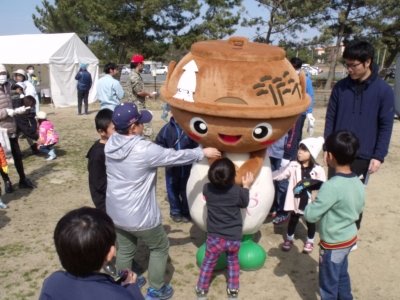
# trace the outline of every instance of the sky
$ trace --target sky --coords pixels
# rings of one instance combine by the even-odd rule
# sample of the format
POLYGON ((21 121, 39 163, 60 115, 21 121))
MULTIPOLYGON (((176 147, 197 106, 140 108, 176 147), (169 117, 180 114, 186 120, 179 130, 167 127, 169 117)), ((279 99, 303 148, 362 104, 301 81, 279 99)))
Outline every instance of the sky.
MULTIPOLYGON (((37 13, 35 8, 37 5, 42 8, 42 0, 0 0, 0 19, 2 22, 3 26, 0 26, 0 36, 5 35, 32 34, 39 34, 41 33, 35 26, 32 19, 32 14, 37 13)), ((268 11, 258 8, 255 0, 244 0, 243 3, 251 16, 267 15, 268 11)), ((238 26, 237 30, 233 35, 245 36, 249 38, 250 40, 256 36, 256 31, 255 27, 251 28, 246 28, 238 26)), ((310 38, 318 34, 315 30, 311 30, 303 33, 299 38, 299 42, 303 38, 310 38)), ((50 3, 54 3, 54 0, 49 0, 50 3)))

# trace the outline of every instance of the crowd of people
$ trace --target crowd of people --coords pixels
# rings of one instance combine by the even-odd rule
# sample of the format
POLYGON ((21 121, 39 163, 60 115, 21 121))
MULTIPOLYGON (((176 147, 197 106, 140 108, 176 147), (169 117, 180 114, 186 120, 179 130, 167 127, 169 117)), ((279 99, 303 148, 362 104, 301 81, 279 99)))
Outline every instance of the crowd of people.
MULTIPOLYGON (((132 57, 127 102, 120 102, 125 94, 119 82, 113 78, 118 72, 117 64, 109 63, 105 66, 105 76, 99 80, 97 88, 101 109, 95 117, 95 127, 101 138, 87 152, 90 194, 96 208, 85 207, 73 210, 61 218, 54 231, 54 241, 61 264, 65 270, 53 273, 44 282, 39 299, 145 299, 139 289, 149 282, 145 300, 170 299, 175 291, 164 280, 169 250, 169 239, 162 225, 161 212, 156 197, 157 168, 165 167, 166 187, 172 220, 177 223, 191 221, 187 198, 186 187, 192 163, 200 161, 205 157, 214 160, 208 171, 209 183, 204 185, 203 192, 207 205, 207 230, 206 253, 194 291, 198 300, 207 299, 212 272, 221 253, 226 251, 228 264, 227 298, 235 300, 239 297, 239 252, 242 236, 242 217, 240 211, 249 205, 249 191, 254 178, 251 172, 242 178, 242 188, 235 184, 236 167, 215 148, 202 148, 185 134, 172 115, 168 121, 169 107, 163 107, 163 119, 168 123, 160 130, 153 143, 152 114, 145 107, 145 98, 152 98, 153 94, 145 91, 141 74, 145 59, 139 54, 132 57), (147 280, 141 273, 134 260, 139 239, 150 249, 150 254, 147 280), (100 273, 102 267, 108 274, 100 273), (112 259, 116 253, 115 266, 112 259)), ((348 254, 357 248, 357 237, 365 204, 365 189, 370 175, 378 171, 388 152, 394 117, 394 91, 386 82, 377 76, 373 47, 367 41, 350 41, 342 55, 349 75, 334 85, 326 114, 324 137, 302 137, 304 122, 308 120, 308 133, 312 136, 315 119, 312 115, 313 95, 311 80, 307 78, 307 92, 312 100, 310 108, 301 115, 288 134, 269 148, 275 191, 274 204, 269 214, 276 226, 287 224, 287 231, 281 249, 290 252, 299 219, 304 217, 307 225, 307 239, 304 243, 303 253, 310 254, 315 246, 316 222, 319 222, 319 287, 322 300, 352 299, 350 277, 348 271, 348 254), (330 168, 327 175, 316 159, 323 150, 323 163, 330 168)), ((11 86, 4 67, 0 64, 0 127, 6 128, 16 168, 20 176, 20 188, 36 188, 25 176, 18 143, 16 124, 23 134, 36 142, 36 149, 49 155, 48 160, 56 157, 53 147, 58 141, 54 128, 44 112, 36 111, 35 95, 27 95, 28 76, 21 70, 16 71, 18 82, 13 87, 24 95, 18 107, 13 107, 10 96, 11 86), (39 122, 38 129, 25 127, 35 114, 39 122)), ((78 115, 83 101, 87 112, 87 100, 91 84, 85 64, 81 64, 81 68, 76 77, 78 84, 78 115)), ((6 184, 6 192, 12 192, 5 158, 0 147, 1 174, 6 184)), ((293 57, 290 61, 299 75, 302 61, 293 57)))

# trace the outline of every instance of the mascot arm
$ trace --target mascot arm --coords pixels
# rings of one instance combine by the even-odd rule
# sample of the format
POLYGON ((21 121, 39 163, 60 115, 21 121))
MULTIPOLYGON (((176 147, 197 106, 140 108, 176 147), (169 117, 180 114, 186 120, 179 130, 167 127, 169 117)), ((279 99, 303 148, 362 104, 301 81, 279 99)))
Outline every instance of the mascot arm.
POLYGON ((254 177, 255 178, 256 178, 260 171, 262 167, 265 157, 266 153, 266 149, 263 149, 250 153, 250 159, 244 163, 242 165, 237 171, 236 173, 235 182, 237 185, 242 186, 242 177, 243 177, 249 172, 253 173, 254 177))

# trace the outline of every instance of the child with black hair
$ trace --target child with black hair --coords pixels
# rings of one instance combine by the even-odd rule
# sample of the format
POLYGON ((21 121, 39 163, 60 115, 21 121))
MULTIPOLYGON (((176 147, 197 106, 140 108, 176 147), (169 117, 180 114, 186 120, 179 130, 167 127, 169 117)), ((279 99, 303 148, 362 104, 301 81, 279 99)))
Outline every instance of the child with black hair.
POLYGON ((359 178, 351 170, 351 165, 357 157, 360 144, 358 138, 351 132, 342 130, 335 132, 327 137, 325 144, 329 166, 335 169, 335 175, 322 185, 314 202, 309 204, 306 208, 304 213, 305 217, 308 222, 319 222, 320 244, 319 277, 320 294, 322 299, 353 299, 351 291, 350 277, 348 273, 348 256, 352 247, 357 242, 357 227, 355 222, 359 219, 359 215, 363 210, 365 203, 365 189, 359 178))
POLYGON ((96 208, 106 212, 106 202, 107 180, 104 147, 109 138, 115 131, 115 127, 112 121, 113 110, 108 109, 102 109, 96 114, 95 121, 96 131, 100 134, 100 139, 95 142, 87 153, 86 157, 88 161, 89 187, 92 200, 96 208))
POLYGON ((227 158, 223 158, 215 161, 210 167, 208 174, 209 183, 205 184, 203 188, 203 196, 207 205, 207 229, 208 235, 206 243, 206 252, 204 260, 202 264, 199 279, 195 291, 198 299, 205 300, 209 289, 210 281, 213 270, 222 252, 226 252, 228 267, 228 273, 229 277, 227 290, 228 298, 237 299, 239 287, 239 273, 240 269, 239 265, 238 254, 241 243, 243 222, 242 221, 241 208, 243 209, 247 207, 249 203, 249 189, 254 180, 252 173, 247 173, 246 177, 242 177, 242 182, 243 188, 234 183, 236 172, 233 162, 227 158))
MULTIPOLYGON (((321 136, 318 138, 308 138, 301 141, 299 147, 297 158, 297 161, 293 161, 286 167, 272 172, 272 176, 274 180, 282 180, 290 177, 289 182, 288 191, 286 195, 284 210, 291 212, 290 219, 288 225, 287 236, 283 245, 282 246, 282 251, 289 251, 293 245, 294 233, 300 217, 303 215, 305 207, 312 201, 311 197, 306 193, 303 193, 300 198, 295 197, 293 190, 299 182, 305 179, 312 179, 319 180, 324 182, 326 179, 325 171, 321 166, 316 163, 316 159, 323 146, 324 140, 321 136)), ((316 229, 314 223, 307 222, 308 237, 303 249, 303 253, 308 254, 312 252, 314 247, 314 237, 316 229)))
MULTIPOLYGON (((39 153, 38 147, 37 143, 32 141, 37 141, 39 138, 37 122, 36 118, 36 114, 30 109, 28 109, 23 113, 15 116, 15 119, 17 127, 17 135, 23 134, 26 138, 31 149, 33 154, 39 153)), ((36 103, 36 99, 32 96, 28 95, 21 99, 20 107, 22 106, 27 107, 31 107, 29 108, 35 107, 36 103)))
POLYGON ((119 299, 120 300, 145 300, 140 291, 139 287, 136 283, 137 275, 129 269, 125 269, 126 278, 121 282, 116 281, 110 276, 99 272, 101 268, 113 258, 115 251, 115 247, 116 235, 113 222, 109 216, 104 212, 95 208, 84 207, 70 211, 61 218, 57 224, 54 232, 54 239, 55 247, 61 264, 66 271, 57 271, 45 279, 39 299, 40 300, 64 299, 85 300, 119 299))

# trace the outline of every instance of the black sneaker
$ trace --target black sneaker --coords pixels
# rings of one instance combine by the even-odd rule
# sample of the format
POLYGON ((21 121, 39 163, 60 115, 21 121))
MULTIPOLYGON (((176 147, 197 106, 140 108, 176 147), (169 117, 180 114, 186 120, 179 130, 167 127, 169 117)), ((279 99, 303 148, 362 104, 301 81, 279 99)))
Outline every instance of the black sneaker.
POLYGON ((238 299, 238 296, 239 290, 230 290, 228 287, 227 289, 227 294, 229 299, 238 299))
POLYGON ((208 292, 209 291, 201 290, 203 291, 198 290, 198 288, 196 285, 195 289, 195 293, 197 297, 197 300, 206 300, 208 292))
POLYGON ((172 220, 177 223, 182 222, 182 216, 179 214, 175 215, 171 215, 172 220))
POLYGON ((28 179, 25 179, 19 182, 19 188, 22 189, 33 189, 38 187, 28 179))
POLYGON ((9 181, 5 181, 5 192, 8 193, 13 193, 12 183, 9 181))
POLYGON ((185 223, 189 223, 191 221, 191 217, 189 216, 182 215, 182 222, 185 223))

